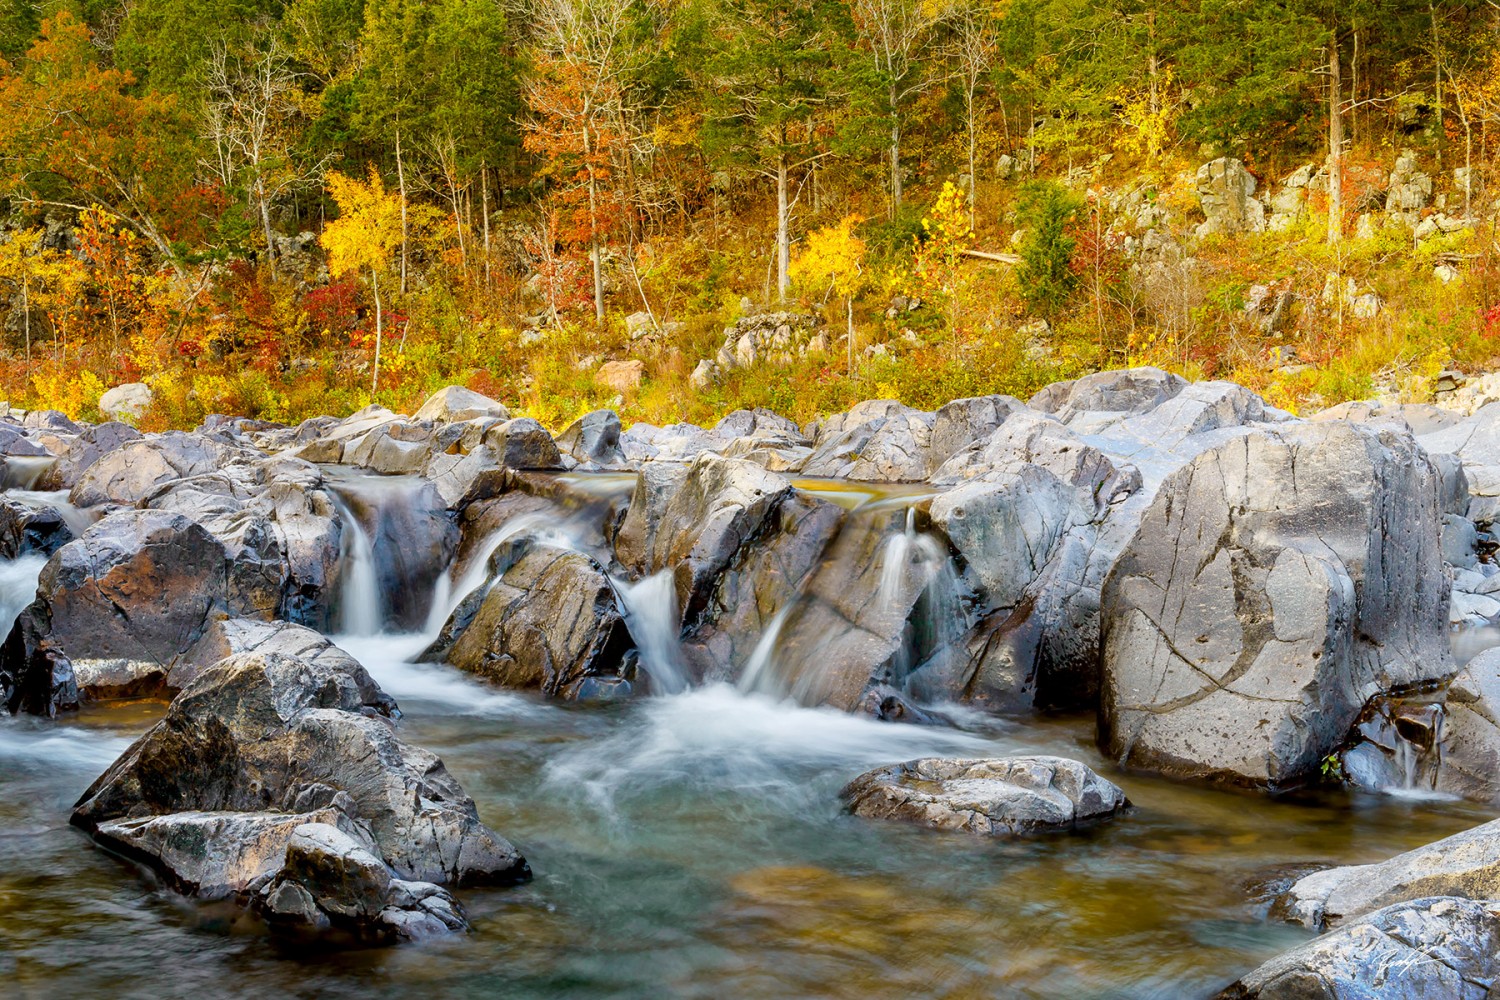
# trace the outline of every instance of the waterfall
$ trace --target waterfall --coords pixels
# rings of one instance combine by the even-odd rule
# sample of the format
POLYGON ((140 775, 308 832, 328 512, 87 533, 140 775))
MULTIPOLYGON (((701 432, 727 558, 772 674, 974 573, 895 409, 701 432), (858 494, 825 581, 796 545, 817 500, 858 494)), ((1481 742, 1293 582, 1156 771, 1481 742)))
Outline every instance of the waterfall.
POLYGON ((665 570, 634 583, 618 580, 612 581, 623 610, 627 627, 640 653, 640 667, 650 678, 652 691, 657 694, 677 694, 687 689, 688 682, 680 645, 680 619, 673 575, 670 570, 665 570))
POLYGON ((35 598, 40 575, 48 560, 46 556, 27 554, 13 560, 0 561, 0 641, 9 633, 19 615, 35 598))
POLYGON ((933 535, 919 532, 916 527, 916 507, 907 507, 904 528, 887 539, 881 555, 881 573, 876 602, 880 616, 905 615, 905 623, 901 633, 901 646, 892 660, 898 685, 920 663, 945 649, 958 638, 966 622, 959 600, 961 585, 958 572, 944 546, 933 535), (909 579, 915 570, 916 580, 909 579), (914 597, 912 587, 918 588, 914 597))
POLYGON ((738 685, 740 690, 746 692, 756 692, 762 689, 767 671, 773 660, 777 643, 786 620, 795 604, 789 603, 778 611, 763 631, 744 667, 738 685))
POLYGON ((75 536, 81 536, 92 524, 98 516, 97 512, 78 508, 69 502, 69 491, 36 491, 28 489, 6 489, 4 493, 5 500, 16 502, 36 510, 55 510, 75 536))
POLYGON ((379 573, 370 536, 348 504, 335 493, 341 524, 341 585, 338 613, 337 631, 344 635, 366 637, 378 635, 382 630, 384 619, 379 573))
POLYGON ((7 456, 0 460, 0 490, 34 490, 41 477, 56 465, 58 459, 49 455, 42 456, 7 456))

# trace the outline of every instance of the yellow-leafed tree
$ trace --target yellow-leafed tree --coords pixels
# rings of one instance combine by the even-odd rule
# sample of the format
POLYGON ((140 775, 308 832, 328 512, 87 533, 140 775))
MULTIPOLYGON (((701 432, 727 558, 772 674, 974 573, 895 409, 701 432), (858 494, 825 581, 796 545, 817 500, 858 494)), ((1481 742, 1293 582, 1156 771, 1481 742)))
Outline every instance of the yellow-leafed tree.
POLYGON ((330 272, 336 275, 368 273, 376 309, 376 334, 372 375, 372 396, 378 386, 379 370, 383 331, 383 310, 378 278, 389 268, 393 252, 401 246, 403 233, 402 204, 399 193, 386 191, 384 184, 372 166, 367 183, 334 171, 327 175, 327 187, 339 209, 339 217, 325 227, 321 242, 327 253, 330 272))
POLYGON ((855 339, 852 309, 854 299, 866 285, 867 277, 864 267, 866 243, 853 232, 862 219, 859 215, 849 215, 835 225, 819 229, 809 234, 803 248, 791 262, 789 273, 792 279, 810 289, 830 291, 844 299, 847 323, 848 365, 852 375, 855 339))

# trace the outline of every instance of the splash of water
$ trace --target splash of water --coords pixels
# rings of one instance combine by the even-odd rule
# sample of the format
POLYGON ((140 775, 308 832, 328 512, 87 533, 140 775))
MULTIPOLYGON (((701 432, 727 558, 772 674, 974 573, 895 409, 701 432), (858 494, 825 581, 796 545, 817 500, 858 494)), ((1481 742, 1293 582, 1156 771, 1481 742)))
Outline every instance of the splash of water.
POLYGON ((412 662, 427 644, 427 637, 416 634, 384 634, 368 637, 338 636, 335 643, 360 662, 385 692, 397 700, 405 714, 411 716, 413 708, 425 709, 431 714, 500 718, 524 715, 532 716, 549 709, 519 695, 487 686, 451 667, 412 662))
POLYGON ((892 725, 830 709, 803 707, 762 694, 745 694, 726 684, 709 684, 676 697, 646 700, 613 735, 602 741, 560 751, 547 765, 544 783, 564 793, 581 791, 600 810, 613 814, 616 798, 648 797, 667 788, 776 794, 778 801, 807 799, 810 808, 829 808, 825 789, 812 790, 808 776, 832 770, 851 777, 875 765, 922 756, 987 756, 1003 749, 991 740, 954 730, 892 725))

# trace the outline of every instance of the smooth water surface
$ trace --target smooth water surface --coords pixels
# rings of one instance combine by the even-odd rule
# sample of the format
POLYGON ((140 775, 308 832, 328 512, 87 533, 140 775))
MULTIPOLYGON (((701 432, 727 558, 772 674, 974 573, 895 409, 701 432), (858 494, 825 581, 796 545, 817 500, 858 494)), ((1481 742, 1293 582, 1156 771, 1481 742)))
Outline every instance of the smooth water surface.
POLYGON ((1492 816, 1473 805, 1372 796, 1287 802, 1113 774, 1093 749, 1091 719, 1005 724, 976 718, 972 732, 889 724, 781 703, 721 686, 598 707, 560 706, 484 687, 447 668, 406 664, 426 637, 341 639, 403 707, 405 737, 440 754, 478 802, 484 820, 519 844, 538 875, 527 887, 460 892, 475 927, 470 935, 379 951, 309 955, 286 952, 224 907, 192 907, 66 825, 68 808, 85 787, 164 707, 157 702, 93 709, 58 721, 0 720, 0 970, 8 995, 146 997, 852 997, 1202 997, 1308 934, 1259 919, 1248 886, 1278 866, 1305 861, 1370 862, 1465 828, 1492 816), (856 819, 841 813, 836 792, 867 767, 926 754, 979 755, 1017 751, 1057 752, 1083 759, 1120 781, 1137 807, 1129 816, 1084 834, 1015 842, 991 842, 856 819))

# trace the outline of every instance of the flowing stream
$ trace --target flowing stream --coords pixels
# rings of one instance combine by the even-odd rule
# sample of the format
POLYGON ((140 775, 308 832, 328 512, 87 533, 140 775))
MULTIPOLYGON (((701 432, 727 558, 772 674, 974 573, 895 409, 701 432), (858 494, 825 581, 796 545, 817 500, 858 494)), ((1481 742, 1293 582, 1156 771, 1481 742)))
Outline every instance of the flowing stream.
MULTIPOLYGON (((95 706, 56 721, 0 717, 0 983, 14 996, 428 998, 892 997, 1201 998, 1309 934, 1262 918, 1250 897, 1253 883, 1291 863, 1375 861, 1490 819, 1487 809, 1457 802, 1342 793, 1276 800, 1115 773, 1093 746, 1092 717, 1003 722, 959 710, 961 729, 891 724, 793 704, 762 692, 785 617, 772 620, 737 688, 722 684, 689 689, 675 656, 670 576, 618 587, 657 696, 589 706, 561 705, 485 686, 448 667, 412 663, 445 616, 429 609, 421 632, 388 632, 375 572, 345 575, 341 643, 402 704, 404 737, 439 754, 476 800, 484 820, 522 848, 537 876, 522 888, 460 890, 473 933, 385 950, 308 954, 245 930, 232 907, 189 904, 67 825, 68 810, 80 793, 165 707, 155 702, 95 706), (979 755, 1048 751, 1082 759, 1122 785, 1137 808, 1127 817, 1082 834, 1013 842, 991 842, 860 820, 841 812, 839 787, 868 767, 924 755, 979 755)), ((42 562, 0 563, 0 625, 29 601, 42 562)), ((481 567, 504 538, 432 589, 431 604, 448 610, 485 579, 481 567)), ((887 545, 905 560, 933 559, 911 527, 887 545)), ((361 527, 346 537, 348 563, 373 562, 370 534, 361 527)))

